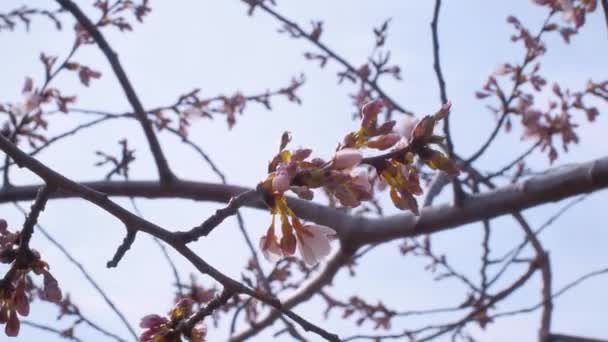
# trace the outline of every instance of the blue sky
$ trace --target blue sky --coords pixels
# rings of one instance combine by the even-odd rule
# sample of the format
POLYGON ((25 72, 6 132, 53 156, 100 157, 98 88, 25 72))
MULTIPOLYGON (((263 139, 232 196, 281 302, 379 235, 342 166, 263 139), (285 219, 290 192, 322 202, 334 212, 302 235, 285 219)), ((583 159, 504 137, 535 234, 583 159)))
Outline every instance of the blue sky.
MULTIPOLYGON (((249 18, 241 1, 152 1, 153 12, 132 34, 107 33, 146 108, 172 103, 178 95, 197 87, 207 96, 239 90, 247 94, 281 87, 303 71, 308 79, 300 92, 302 107, 277 99, 271 112, 252 104, 229 132, 223 118, 196 121, 189 136, 202 145, 225 172, 230 183, 253 187, 260 179, 284 129, 293 133, 293 146, 312 147, 319 156, 328 157, 339 139, 357 124, 351 120, 350 86, 337 87, 335 73, 341 70, 331 61, 323 71, 302 57, 303 52, 316 50, 306 42, 277 34, 278 23, 259 11, 249 18)), ((401 66, 403 81, 386 80, 381 86, 401 104, 421 115, 438 109, 439 98, 433 69, 430 30, 433 1, 279 0, 278 10, 306 26, 311 19, 325 21, 322 40, 357 66, 365 62, 373 43, 371 28, 392 17, 387 46, 392 50, 392 60, 401 66)), ((499 63, 521 61, 522 48, 508 41, 513 29, 504 20, 511 13, 533 28, 539 28, 547 11, 524 0, 504 1, 465 0, 444 2, 440 24, 442 64, 453 108, 452 120, 454 143, 461 155, 470 155, 488 135, 495 119, 473 95, 499 63)), ((173 296, 169 269, 151 239, 141 236, 117 269, 107 270, 104 265, 123 236, 121 223, 87 203, 75 199, 50 202, 40 222, 88 268, 134 324, 146 313, 162 313, 168 309, 173 296)), ((455 281, 434 282, 419 259, 399 257, 397 243, 390 243, 371 253, 357 268, 358 277, 351 279, 345 271, 340 273, 329 291, 342 299, 358 293, 370 301, 381 300, 391 307, 409 310, 456 304, 464 299, 463 287, 455 281)), ((587 271, 606 266, 606 192, 599 192, 570 211, 541 237, 553 261, 555 290, 587 271)), ((80 181, 102 177, 105 171, 94 168, 95 151, 118 152, 117 141, 126 136, 137 149, 137 161, 132 168, 132 179, 152 179, 156 172, 139 126, 132 122, 111 122, 65 141, 39 155, 40 159, 64 174, 80 181)), ((71 20, 60 33, 44 20, 34 20, 30 32, 0 33, 2 76, 0 102, 17 102, 25 75, 41 81, 43 73, 38 57, 40 52, 63 57, 72 43, 71 20)), ((575 89, 583 88, 588 79, 608 79, 606 29, 603 16, 597 11, 568 47, 555 35, 547 40, 549 52, 542 60, 544 76, 575 89)), ((603 326, 608 300, 602 295, 607 279, 597 277, 556 300, 553 327, 558 332, 608 338, 603 326)), ((78 107, 121 112, 130 109, 102 54, 93 46, 81 50, 74 59, 102 71, 104 77, 83 90, 74 74, 61 75, 55 84, 66 93, 78 93, 78 107)), ((62 285, 81 306, 84 313, 125 337, 125 329, 72 266, 37 233, 32 242, 45 256, 62 285)), ((210 263, 238 278, 248 255, 233 219, 228 221, 211 236, 196 243, 194 248, 210 263)), ((173 200, 137 200, 146 218, 165 227, 190 227, 207 217, 220 204, 173 200)), ((482 227, 478 224, 436 235, 435 248, 444 251, 462 272, 477 277, 482 227)), ((589 160, 605 155, 606 108, 603 104, 597 122, 590 126, 582 116, 575 118, 582 141, 559 160, 562 164, 589 160)), ((539 312, 500 320, 483 331, 471 325, 470 332, 484 341, 532 340, 536 335, 539 312)), ((172 136, 160 135, 170 162, 180 177, 202 181, 218 181, 204 162, 172 136)), ((501 137, 476 166, 485 169, 497 168, 529 147, 530 141, 521 141, 517 132, 501 137)), ((318 298, 296 308, 297 312, 343 336, 372 330, 369 326, 358 327, 335 314, 325 323, 319 313, 324 307, 318 298)), ((495 256, 521 241, 521 234, 509 216, 493 220, 495 256)), ((535 303, 540 299, 540 280, 538 276, 498 309, 505 310, 535 303)), ((270 221, 267 212, 246 209, 244 213, 251 236, 257 240, 270 221)), ((524 214, 536 228, 565 202, 527 210, 524 214)), ((51 124, 50 131, 57 133, 74 126, 77 119, 58 115, 51 124)), ((23 221, 11 204, 0 207, 0 214, 15 228, 23 221)), ((16 341, 57 340, 53 336, 25 329, 16 341)), ((429 324, 423 317, 393 321, 396 330, 429 324)), ((54 317, 54 309, 37 305, 30 319, 40 321, 54 317)), ((31 173, 12 171, 15 184, 39 182, 31 173)), ((546 156, 535 154, 531 164, 538 169, 549 167, 546 156)), ((228 328, 222 324, 218 330, 211 328, 211 341, 222 340, 228 328)), ((21 5, 26 2, 13 0, 0 3, 0 13, 21 5)), ((85 340, 99 340, 95 333, 77 330, 85 340)), ((184 276, 192 269, 176 257, 184 276)), ((29 5, 49 6, 49 1, 28 1, 29 5)), ((77 1, 88 10, 93 1, 77 1)), ((211 279, 201 276, 203 284, 212 285, 211 279)), ((118 199, 128 208, 128 200, 118 199)))

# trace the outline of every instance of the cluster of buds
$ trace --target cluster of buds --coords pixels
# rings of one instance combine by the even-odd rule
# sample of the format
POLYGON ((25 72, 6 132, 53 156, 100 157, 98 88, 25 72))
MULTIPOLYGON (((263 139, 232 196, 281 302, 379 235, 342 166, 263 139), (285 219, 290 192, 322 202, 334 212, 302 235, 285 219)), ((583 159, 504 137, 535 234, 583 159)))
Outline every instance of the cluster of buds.
POLYGON ((459 172, 455 164, 442 153, 429 147, 433 144, 440 144, 444 138, 433 134, 434 125, 449 114, 450 104, 445 104, 436 114, 425 117, 409 130, 406 137, 394 132, 395 121, 387 121, 379 126, 377 118, 384 105, 381 99, 364 104, 361 111, 361 124, 359 130, 347 134, 330 161, 314 158, 309 160, 312 150, 303 148, 291 152, 285 148, 291 139, 288 133, 283 134, 278 154, 269 162, 267 178, 257 186, 272 214, 272 221, 265 235, 261 237, 260 247, 265 257, 270 261, 274 261, 281 257, 293 255, 297 247, 305 263, 313 266, 330 253, 330 240, 336 236, 336 232, 330 227, 312 224, 303 224, 289 207, 285 195, 285 191, 291 191, 301 198, 311 200, 314 194, 311 189, 323 187, 326 193, 334 197, 345 207, 358 207, 362 201, 372 199, 372 188, 367 170, 355 168, 362 163, 371 167, 379 178, 390 186, 391 199, 399 209, 408 209, 418 215, 418 206, 414 196, 422 193, 417 174, 416 158, 433 169, 441 170, 452 176, 456 176, 459 172), (362 149, 391 150, 384 154, 367 158, 363 157, 362 149), (279 240, 275 230, 275 218, 279 216, 282 234, 279 240))
POLYGON ((30 272, 43 276, 43 288, 42 293, 44 299, 58 304, 62 300, 62 296, 57 280, 48 272, 49 267, 47 263, 40 259, 40 255, 37 251, 28 249, 24 251, 19 248, 20 242, 20 232, 12 233, 7 228, 7 222, 4 220, 0 220, 0 262, 11 265, 9 270, 0 281, 0 324, 5 324, 5 332, 7 336, 17 336, 19 332, 20 326, 19 316, 26 316, 29 314, 31 297, 27 292, 28 286, 26 286, 27 276, 30 272))
POLYGON ((573 22, 577 28, 581 27, 585 22, 585 18, 587 13, 595 11, 597 7, 597 0, 532 0, 532 2, 538 5, 550 7, 553 11, 561 11, 563 20, 569 22, 573 22))
POLYGON ((145 329, 139 338, 139 342, 166 342, 181 341, 181 335, 189 342, 204 342, 207 331, 205 326, 201 324, 195 325, 189 332, 183 332, 182 326, 192 313, 193 301, 187 298, 181 298, 168 313, 166 317, 154 314, 144 316, 141 320, 140 327, 145 329))

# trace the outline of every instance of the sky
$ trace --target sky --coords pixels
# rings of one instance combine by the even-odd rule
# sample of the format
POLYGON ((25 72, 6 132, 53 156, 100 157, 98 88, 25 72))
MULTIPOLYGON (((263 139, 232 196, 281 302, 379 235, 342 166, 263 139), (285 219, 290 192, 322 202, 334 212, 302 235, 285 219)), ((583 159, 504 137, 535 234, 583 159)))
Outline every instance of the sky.
MULTIPOLYGON (((260 11, 249 17, 242 1, 151 1, 152 13, 130 33, 104 32, 117 53, 146 109, 171 103, 181 94, 200 87, 202 95, 233 94, 236 90, 249 94, 285 86, 292 77, 304 72, 307 81, 298 93, 304 102, 299 106, 281 99, 274 100, 272 112, 251 104, 230 131, 222 117, 195 121, 189 137, 202 145, 234 185, 253 186, 265 176, 266 164, 275 152, 281 132, 288 130, 293 134, 292 146, 312 147, 316 154, 327 159, 342 136, 358 124, 352 120, 351 86, 336 86, 339 66, 330 61, 324 70, 301 56, 316 49, 304 40, 295 40, 277 33, 278 23, 260 11)), ((433 113, 440 103, 433 66, 430 24, 434 1, 278 0, 277 10, 306 27, 311 19, 324 21, 322 41, 356 65, 364 63, 374 43, 371 29, 391 17, 387 46, 393 62, 401 66, 403 81, 385 80, 381 85, 393 98, 419 115, 433 113)), ((463 0, 443 2, 439 29, 442 65, 453 109, 451 115, 453 138, 458 153, 469 156, 484 141, 494 124, 494 117, 474 95, 499 63, 521 61, 522 48, 508 40, 513 31, 504 18, 513 14, 528 26, 539 28, 547 11, 524 0, 503 1, 463 0)), ((105 269, 105 264, 124 235, 120 222, 82 200, 58 200, 49 203, 39 222, 67 247, 103 286, 134 326, 146 313, 163 313, 170 308, 173 295, 170 270, 152 239, 140 235, 117 269, 105 269)), ((358 294, 372 302, 379 300, 396 309, 411 310, 459 304, 466 296, 460 282, 449 280, 437 282, 424 270, 425 260, 399 256, 397 241, 373 250, 359 265, 355 279, 342 270, 328 291, 342 299, 358 294)), ((555 290, 589 271, 606 267, 606 191, 592 194, 566 214, 540 237, 551 256, 555 290)), ((105 170, 94 167, 96 150, 117 154, 119 139, 127 137, 136 150, 137 160, 131 171, 131 179, 152 179, 157 175, 141 130, 135 122, 110 122, 64 141, 40 154, 38 158, 70 178, 85 181, 103 177, 105 170)), ((71 18, 65 20, 65 29, 58 32, 47 21, 37 18, 27 33, 21 26, 14 32, 0 31, 0 71, 0 102, 17 102, 26 75, 38 82, 44 77, 38 54, 65 56, 72 41, 71 18)), ((567 46, 556 34, 547 39, 549 53, 542 58, 542 71, 548 79, 578 90, 590 79, 604 80, 608 78, 605 20, 599 11, 590 15, 581 33, 567 46)), ((599 277, 584 283, 555 301, 553 331, 608 339, 604 325, 608 310, 608 297, 602 295, 608 279, 599 277)), ((93 45, 78 52, 74 59, 101 71, 104 76, 84 89, 73 74, 62 74, 54 84, 65 92, 78 94, 78 107, 123 112, 131 109, 105 59, 93 45)), ((126 330, 80 274, 38 233, 31 242, 51 265, 53 273, 86 315, 126 338, 126 330)), ((238 279, 248 256, 234 219, 229 219, 210 236, 192 244, 202 258, 238 279)), ((136 200, 145 218, 164 227, 190 227, 199 223, 223 204, 173 200, 140 200, 136 200)), ((477 278, 482 232, 480 224, 475 224, 437 234, 433 243, 464 273, 477 278)), ((597 121, 591 126, 581 114, 573 120, 580 124, 581 142, 560 157, 558 165, 591 160, 605 155, 606 105, 602 104, 597 121)), ((501 319, 482 330, 470 324, 468 332, 484 341, 534 340, 541 316, 536 313, 501 319)), ((172 135, 160 134, 160 140, 177 175, 185 179, 218 182, 217 178, 196 154, 172 135)), ((374 332, 370 325, 357 326, 334 311, 327 321, 322 320, 323 301, 315 297, 294 311, 342 336, 374 332)), ((484 171, 499 167, 528 148, 532 141, 521 141, 517 124, 513 133, 501 136, 476 166, 484 171)), ((493 251, 497 257, 523 238, 510 216, 493 219, 493 251)), ((504 311, 539 302, 541 281, 537 275, 497 310, 504 311)), ((256 241, 271 221, 267 212, 244 208, 247 229, 256 241)), ((569 199, 524 211, 532 226, 537 227, 566 204, 569 199)), ((74 127, 83 117, 56 115, 49 128, 50 136, 74 127)), ((19 227, 24 219, 11 203, 0 207, 0 214, 13 229, 19 227)), ((35 304, 30 319, 40 323, 54 319, 57 310, 47 305, 35 304)), ((15 341, 59 341, 58 337, 25 328, 15 341)), ((428 324, 427 317, 393 320, 395 331, 428 324)), ((14 184, 40 183, 30 172, 12 170, 14 184)), ((550 167, 545 154, 534 154, 530 163, 537 171, 550 167)), ((210 327, 210 341, 225 340, 227 325, 210 327)), ((104 340, 96 333, 82 328, 76 331, 86 341, 104 340)), ((27 2, 12 0, 0 2, 0 14, 27 2)), ((173 255, 184 277, 193 270, 186 262, 173 255)), ((281 327, 278 323, 254 341, 265 341, 281 327)), ((26 4, 53 9, 52 2, 35 0, 26 4)), ((92 1, 76 1, 90 14, 92 1)), ((209 277, 198 276, 203 285, 215 284, 209 277)), ((116 201, 130 209, 130 201, 119 197, 116 201)), ((391 206, 384 193, 382 203, 391 206)), ((450 201, 446 193, 438 201, 450 201)), ((284 335, 276 341, 290 341, 284 335)), ((313 342, 319 337, 308 335, 313 342)))

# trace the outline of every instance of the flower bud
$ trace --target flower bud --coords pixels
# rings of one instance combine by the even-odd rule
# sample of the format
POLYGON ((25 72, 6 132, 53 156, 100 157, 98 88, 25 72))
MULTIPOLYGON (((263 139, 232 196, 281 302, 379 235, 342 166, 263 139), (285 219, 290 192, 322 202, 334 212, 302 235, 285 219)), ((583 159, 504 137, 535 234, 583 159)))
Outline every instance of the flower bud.
POLYGON ((351 168, 355 166, 360 163, 362 159, 362 155, 360 151, 356 149, 350 148, 346 148, 336 152, 333 162, 333 167, 337 169, 344 169, 351 168))
POLYGON ((9 317, 5 327, 5 332, 7 336, 14 337, 18 336, 20 328, 20 322, 16 312, 14 310, 10 310, 9 317))
POLYGON ((44 290, 45 298, 49 301, 57 303, 61 301, 62 297, 62 293, 58 286, 58 282, 48 271, 44 270, 43 272, 43 276, 44 290))
POLYGON ((363 105, 362 110, 362 122, 361 127, 367 127, 374 121, 381 110, 383 108, 384 104, 382 100, 378 99, 367 103, 363 105))
POLYGON ((158 315, 154 314, 150 314, 143 317, 140 322, 140 327, 146 329, 156 328, 157 327, 163 324, 167 323, 167 319, 158 315))
POLYGON ((368 142, 367 146, 371 148, 379 149, 380 150, 384 150, 389 148, 396 144, 401 138, 402 137, 398 134, 394 133, 387 133, 389 134, 382 135, 373 139, 368 142))
POLYGON ((278 173, 280 174, 275 175, 273 179, 272 180, 272 187, 273 191, 282 193, 288 190, 290 186, 291 179, 290 178, 287 174, 283 173, 278 173))

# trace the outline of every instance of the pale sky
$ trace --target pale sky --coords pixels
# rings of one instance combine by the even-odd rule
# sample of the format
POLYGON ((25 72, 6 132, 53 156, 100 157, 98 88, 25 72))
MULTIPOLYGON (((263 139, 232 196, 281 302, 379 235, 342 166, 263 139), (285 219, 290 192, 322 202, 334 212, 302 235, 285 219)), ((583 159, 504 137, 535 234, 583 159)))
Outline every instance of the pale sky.
MULTIPOLYGON (((195 122, 189 134, 219 164, 231 183, 252 187, 265 176, 266 164, 276 150, 279 137, 285 129, 293 132, 292 146, 311 147, 321 157, 328 157, 342 136, 357 125, 351 119, 350 86, 337 87, 335 73, 342 70, 332 61, 322 70, 301 56, 305 51, 317 51, 307 42, 275 33, 279 24, 260 11, 248 18, 247 7, 239 0, 210 1, 151 1, 152 13, 129 34, 105 31, 147 109, 171 103, 181 94, 198 87, 207 97, 239 90, 247 94, 286 86, 291 77, 305 72, 308 80, 298 93, 304 102, 301 107, 280 99, 274 100, 272 113, 252 103, 229 132, 223 117, 195 122)), ((381 86, 400 103, 420 115, 436 111, 440 102, 433 68, 430 29, 433 1, 278 0, 278 10, 306 27, 311 20, 325 21, 322 40, 355 65, 363 64, 373 44, 372 28, 392 17, 387 44, 394 62, 401 66, 403 81, 386 80, 381 86)), ((453 101, 452 122, 454 144, 461 155, 470 155, 488 135, 495 119, 474 95, 499 62, 520 62, 523 49, 508 40, 513 31, 504 19, 511 13, 536 31, 548 10, 533 5, 527 0, 445 0, 440 21, 442 63, 449 97, 453 101)), ((49 203, 39 222, 69 249, 93 274, 135 327, 146 313, 165 313, 171 306, 174 292, 169 268, 152 239, 140 235, 117 269, 105 269, 105 264, 124 235, 120 222, 83 200, 59 200, 49 203)), ((399 256, 397 241, 377 249, 360 262, 355 279, 342 270, 328 291, 343 300, 357 293, 371 302, 381 300, 394 309, 411 310, 456 305, 466 298, 461 284, 454 280, 435 282, 424 269, 425 260, 399 256)), ((593 194, 552 226, 541 238, 551 255, 555 290, 589 271, 608 266, 605 244, 608 240, 606 191, 593 194)), ((103 177, 105 170, 94 168, 96 150, 118 152, 117 141, 126 136, 137 149, 137 161, 132 167, 131 179, 153 179, 157 173, 138 124, 124 121, 107 123, 56 145, 37 157, 72 179, 85 181, 103 177)), ((1 32, 0 102, 18 102, 24 78, 30 76, 40 83, 43 74, 38 54, 65 55, 72 41, 71 17, 61 32, 55 31, 50 23, 38 17, 27 34, 22 26, 14 32, 1 32)), ((601 11, 596 12, 568 47, 556 34, 547 39, 549 53, 541 59, 543 72, 550 84, 555 81, 580 90, 589 78, 608 79, 606 27, 601 11)), ((608 298, 604 294, 608 278, 601 277, 588 281, 555 301, 553 331, 606 339, 605 319, 608 315, 608 298)), ((127 331, 79 273, 38 233, 31 242, 51 265, 54 276, 87 316, 121 336, 128 337, 127 331)), ((94 46, 80 50, 74 59, 103 72, 103 77, 84 90, 74 75, 64 74, 54 83, 66 93, 78 93, 78 107, 120 112, 131 110, 105 59, 94 46)), ((237 279, 249 255, 233 219, 229 219, 210 236, 193 244, 200 257, 237 279)), ((145 218, 167 228, 190 227, 199 223, 223 204, 173 200, 137 200, 145 218)), ((476 280, 481 252, 481 224, 439 233, 434 239, 435 249, 444 252, 459 270, 476 280)), ((573 120, 580 124, 581 143, 560 158, 559 164, 593 160, 606 154, 605 133, 608 122, 605 103, 596 122, 591 126, 581 114, 573 120)), ((526 341, 535 339, 539 323, 539 311, 526 315, 501 319, 483 331, 471 324, 468 331, 483 341, 526 341)), ((219 181, 200 158, 171 135, 160 135, 173 170, 182 178, 203 181, 219 181)), ((336 311, 327 322, 322 319, 323 301, 317 297, 294 310, 340 336, 374 332, 369 324, 357 327, 352 319, 342 319, 336 311)), ((521 142, 518 128, 499 139, 476 166, 482 169, 498 168, 529 147, 530 141, 521 142)), ((492 220, 495 257, 521 241, 521 233, 509 216, 492 220)), ((541 281, 536 275, 526 286, 497 308, 500 312, 539 302, 541 281)), ((257 241, 271 220, 266 211, 246 209, 244 213, 249 234, 257 241)), ((564 205, 567 201, 524 211, 534 228, 564 205)), ((34 304, 30 321, 51 322, 57 310, 49 305, 34 304)), ((53 335, 25 328, 15 341, 64 341, 53 335)), ((50 125, 50 136, 73 127, 80 118, 58 115, 50 125)), ((0 214, 13 229, 24 222, 11 203, 0 207, 0 214)), ((0 1, 0 14, 23 4, 55 8, 53 1, 0 1)), ((428 324, 428 318, 394 319, 395 332, 428 324)), ((15 184, 39 183, 39 179, 25 171, 12 171, 15 184)), ((210 325, 209 341, 224 341, 227 331, 226 318, 217 330, 210 325)), ((86 341, 104 341, 98 333, 78 328, 75 333, 86 341)), ((548 168, 547 156, 536 153, 531 164, 536 169, 548 168)), ((277 324, 252 340, 265 341, 282 326, 277 324)), ((193 269, 175 255, 183 277, 193 269)), ((209 277, 198 276, 203 285, 215 284, 209 277)), ((78 1, 90 14, 92 1, 78 1)), ((130 209, 127 199, 116 200, 130 209)), ((382 202, 391 207, 385 193, 382 202)), ((290 341, 284 335, 276 341, 290 341)), ((308 335, 313 342, 320 337, 308 335)), ((450 201, 448 195, 438 201, 450 201)))

